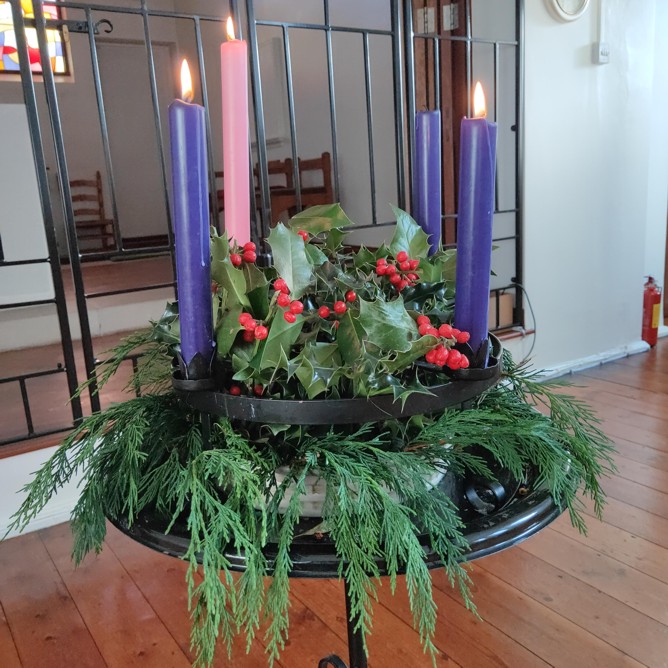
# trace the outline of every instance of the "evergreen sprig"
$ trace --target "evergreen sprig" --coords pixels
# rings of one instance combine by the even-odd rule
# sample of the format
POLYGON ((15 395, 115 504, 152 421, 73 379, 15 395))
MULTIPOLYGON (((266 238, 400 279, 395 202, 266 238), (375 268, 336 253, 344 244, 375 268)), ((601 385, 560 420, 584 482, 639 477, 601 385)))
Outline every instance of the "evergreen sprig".
POLYGON ((192 642, 198 666, 211 665, 219 638, 230 653, 235 634, 244 634, 249 648, 262 624, 266 623, 265 645, 270 666, 278 659, 288 637, 291 554, 308 474, 315 472, 327 483, 322 523, 340 559, 339 575, 347 581, 353 617, 364 638, 370 633, 382 562, 394 593, 400 573, 404 575, 414 625, 428 654, 435 658, 434 636, 437 616, 430 574, 424 559, 424 535, 442 563, 452 585, 458 587, 467 606, 472 608, 469 573, 463 565, 468 547, 460 518, 450 498, 427 482, 435 470, 468 471, 491 478, 490 457, 520 480, 529 467, 558 502, 569 509, 574 525, 584 530, 578 491, 591 495, 598 513, 604 501, 598 479, 612 468, 610 445, 587 406, 563 392, 562 385, 540 383, 530 370, 506 360, 505 382, 483 394, 465 411, 449 409, 438 415, 361 427, 355 431, 332 427, 328 430, 303 428, 283 431, 280 449, 270 439, 252 437, 247 425, 221 419, 205 430, 204 417, 170 393, 140 396, 84 419, 25 488, 27 496, 13 520, 12 528, 23 529, 61 486, 83 474, 82 494, 72 513, 73 555, 78 563, 90 551, 100 551, 106 534, 106 516, 132 524, 144 509, 163 517, 166 532, 185 523, 190 534, 187 580, 192 609, 192 642), (232 578, 230 554, 244 553, 246 570, 239 578, 232 578), (264 551, 271 541, 276 558, 268 564, 264 551), (288 472, 277 486, 275 472, 280 465, 288 472), (272 575, 271 585, 265 590, 264 577, 272 575), (548 415, 535 409, 541 404, 548 415))

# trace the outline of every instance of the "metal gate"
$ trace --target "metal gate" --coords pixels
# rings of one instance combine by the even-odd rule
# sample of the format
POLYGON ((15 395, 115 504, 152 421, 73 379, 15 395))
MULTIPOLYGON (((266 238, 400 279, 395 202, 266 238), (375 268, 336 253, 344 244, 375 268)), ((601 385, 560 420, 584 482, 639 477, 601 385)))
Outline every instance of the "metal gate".
MULTIPOLYGON (((91 380, 85 401, 94 412, 102 406, 94 382, 98 356, 89 318, 90 304, 100 299, 173 287, 173 245, 169 200, 169 167, 164 132, 165 112, 157 47, 178 42, 178 49, 192 56, 201 102, 206 110, 211 199, 211 224, 220 226, 216 192, 219 148, 215 123, 217 102, 211 95, 216 55, 211 46, 216 34, 223 40, 224 6, 217 15, 161 9, 159 1, 138 0, 125 6, 69 1, 58 2, 59 18, 45 17, 42 0, 33 0, 34 16, 24 16, 20 0, 8 0, 12 9, 23 96, 27 114, 49 256, 15 260, 0 258, 0 267, 49 263, 55 294, 53 299, 1 305, 5 309, 52 304, 56 308, 62 355, 52 367, 0 377, 0 386, 18 385, 26 428, 5 438, 0 432, 0 445, 62 431, 80 419, 85 411, 79 398, 70 401, 71 418, 42 430, 32 418, 41 405, 30 397, 27 381, 64 372, 69 395, 86 378, 91 380), (100 61, 100 47, 111 44, 140 46, 152 131, 150 161, 165 233, 148 235, 139 248, 124 234, 119 182, 128 166, 118 162, 112 140, 109 91, 100 61), (62 102, 70 92, 46 66, 40 78, 31 70, 31 55, 37 47, 42 63, 50 63, 47 29, 62 28, 78 51, 73 73, 86 72, 95 120, 98 136, 102 187, 107 196, 110 218, 108 247, 90 251, 78 235, 75 208, 73 157, 76 153, 64 134, 62 102), (144 257, 171 257, 172 277, 143 285, 87 290, 85 276, 88 264, 144 257), (76 317, 80 324, 83 368, 77 371, 71 319, 67 309, 64 279, 71 272, 76 317), (58 217, 63 218, 68 262, 62 265, 56 235, 58 217), (47 153, 53 158, 59 191, 54 195, 47 170, 47 153), (25 30, 33 41, 30 51, 25 30)), ((442 44, 458 43, 465 50, 464 76, 470 93, 475 48, 487 44, 493 54, 494 100, 500 87, 501 51, 513 49, 513 117, 500 119, 514 132, 513 165, 515 189, 512 206, 497 206, 497 216, 512 216, 511 232, 504 222, 504 231, 494 241, 513 245, 512 281, 495 287, 497 295, 521 282, 520 140, 522 97, 521 44, 522 0, 513 0, 515 33, 512 38, 477 37, 473 32, 471 0, 459 0, 464 11, 456 34, 422 25, 415 30, 416 2, 377 0, 384 8, 373 21, 355 21, 341 8, 351 3, 324 0, 320 3, 294 3, 277 18, 268 2, 230 0, 229 11, 249 44, 254 124, 252 192, 255 240, 261 243, 277 213, 272 211, 271 154, 279 141, 291 161, 297 211, 301 209, 306 185, 299 170, 303 147, 309 146, 303 132, 303 83, 297 79, 294 52, 304 53, 310 39, 319 47, 307 52, 321 61, 321 130, 319 135, 331 155, 334 200, 358 190, 366 218, 355 229, 360 233, 393 224, 380 199, 390 196, 400 208, 410 208, 411 159, 416 105, 416 46, 432 50, 432 103, 440 109, 442 100, 440 69, 442 44), (346 108, 352 83, 341 76, 340 59, 356 52, 359 57, 353 68, 359 111, 346 108), (355 118, 356 144, 364 144, 364 160, 351 162, 350 118, 355 118), (276 116, 268 107, 282 96, 284 130, 271 135, 276 116), (306 5, 318 8, 313 15, 304 16, 306 5), (275 88, 267 91, 268 80, 275 88)), ((514 304, 513 325, 522 325, 522 298, 518 292, 514 304)), ((446 210, 444 224, 454 215, 446 210)))

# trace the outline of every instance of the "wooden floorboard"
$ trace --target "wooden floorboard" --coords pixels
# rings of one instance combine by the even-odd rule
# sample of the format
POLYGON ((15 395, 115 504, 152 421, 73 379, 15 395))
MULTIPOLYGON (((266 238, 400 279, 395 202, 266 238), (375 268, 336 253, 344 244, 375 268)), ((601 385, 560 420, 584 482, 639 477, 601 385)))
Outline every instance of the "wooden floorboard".
MULTIPOLYGON (((599 668, 633 667, 668 668, 668 341, 663 341, 651 352, 584 371, 571 378, 578 385, 569 391, 591 403, 605 432, 617 443, 617 473, 602 483, 609 497, 602 523, 594 519, 592 503, 584 500, 590 533, 583 537, 572 528, 566 516, 520 546, 474 563, 475 600, 484 622, 470 615, 441 572, 434 572, 434 597, 440 611, 435 641, 438 668, 599 668)), ((189 622, 184 562, 147 550, 110 527, 106 549, 75 570, 70 560, 71 541, 67 524, 0 542, 0 668, 132 667, 173 668, 190 665, 189 622)), ((297 579, 293 581, 290 639, 276 668, 316 668, 319 659, 330 653, 346 654, 345 609, 341 582, 297 579)), ((369 643, 371 668, 392 667, 427 668, 432 663, 422 650, 418 634, 411 629, 408 598, 401 578, 394 597, 383 580, 369 643)), ((260 668, 267 663, 261 641, 246 655, 241 641, 231 661, 220 651, 215 667, 260 668)))

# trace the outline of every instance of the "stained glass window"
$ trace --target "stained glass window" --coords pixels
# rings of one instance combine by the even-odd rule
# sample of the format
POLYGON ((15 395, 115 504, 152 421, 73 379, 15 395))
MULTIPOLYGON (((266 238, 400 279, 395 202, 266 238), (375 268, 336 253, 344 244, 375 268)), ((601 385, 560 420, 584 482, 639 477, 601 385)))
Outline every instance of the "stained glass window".
MULTIPOLYGON (((8 73, 15 74, 20 72, 18 53, 10 3, 6 1, 0 1, 0 76, 8 73)), ((68 61, 66 49, 61 28, 47 28, 46 32, 48 44, 48 50, 52 69, 55 74, 69 74, 68 61)), ((36 73, 42 73, 36 30, 32 28, 26 28, 26 32, 31 70, 36 73)), ((60 10, 55 4, 43 4, 43 12, 46 20, 61 19, 60 10)), ((22 11, 25 18, 30 19, 34 17, 32 0, 21 0, 22 11)))

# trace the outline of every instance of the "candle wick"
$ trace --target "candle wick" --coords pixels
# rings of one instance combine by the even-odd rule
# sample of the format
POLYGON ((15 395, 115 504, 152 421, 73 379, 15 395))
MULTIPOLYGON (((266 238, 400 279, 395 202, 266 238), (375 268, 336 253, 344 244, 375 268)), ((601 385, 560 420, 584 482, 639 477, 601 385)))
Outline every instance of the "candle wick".
POLYGON ((191 91, 187 91, 183 94, 182 98, 184 102, 188 103, 192 103, 194 98, 193 92, 191 91))

